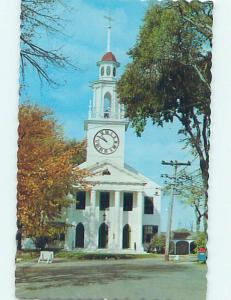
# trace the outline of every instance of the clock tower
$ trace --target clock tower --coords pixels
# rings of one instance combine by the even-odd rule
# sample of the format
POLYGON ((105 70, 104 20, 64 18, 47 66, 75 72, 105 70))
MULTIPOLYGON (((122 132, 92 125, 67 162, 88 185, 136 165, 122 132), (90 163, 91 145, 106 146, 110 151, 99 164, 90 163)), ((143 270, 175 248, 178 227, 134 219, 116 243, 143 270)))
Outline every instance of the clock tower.
POLYGON ((117 69, 120 65, 115 56, 110 50, 110 25, 108 28, 108 51, 103 56, 101 60, 96 63, 99 69, 99 79, 93 82, 91 86, 93 90, 93 100, 90 102, 88 119, 85 122, 85 129, 87 132, 87 163, 96 163, 107 159, 121 166, 124 166, 124 144, 125 132, 128 126, 128 121, 124 116, 124 106, 119 101, 116 90, 116 79, 117 69))

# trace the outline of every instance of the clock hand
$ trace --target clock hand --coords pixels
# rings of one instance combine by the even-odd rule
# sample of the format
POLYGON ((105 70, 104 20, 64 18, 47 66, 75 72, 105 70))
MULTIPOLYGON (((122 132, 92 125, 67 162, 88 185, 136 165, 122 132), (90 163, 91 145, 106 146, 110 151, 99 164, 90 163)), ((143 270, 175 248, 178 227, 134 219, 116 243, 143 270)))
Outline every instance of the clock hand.
POLYGON ((108 141, 102 136, 98 136, 98 137, 107 143, 108 141))

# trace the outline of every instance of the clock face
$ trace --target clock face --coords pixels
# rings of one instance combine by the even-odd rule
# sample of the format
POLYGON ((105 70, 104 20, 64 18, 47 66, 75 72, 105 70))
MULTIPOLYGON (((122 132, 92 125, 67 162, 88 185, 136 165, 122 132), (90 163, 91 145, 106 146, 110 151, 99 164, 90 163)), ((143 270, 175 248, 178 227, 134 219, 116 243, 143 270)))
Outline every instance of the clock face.
POLYGON ((102 154, 107 155, 114 153, 118 148, 119 144, 119 138, 118 136, 113 130, 109 129, 103 129, 99 131, 98 131, 94 137, 93 144, 94 142, 94 146, 97 151, 102 154))

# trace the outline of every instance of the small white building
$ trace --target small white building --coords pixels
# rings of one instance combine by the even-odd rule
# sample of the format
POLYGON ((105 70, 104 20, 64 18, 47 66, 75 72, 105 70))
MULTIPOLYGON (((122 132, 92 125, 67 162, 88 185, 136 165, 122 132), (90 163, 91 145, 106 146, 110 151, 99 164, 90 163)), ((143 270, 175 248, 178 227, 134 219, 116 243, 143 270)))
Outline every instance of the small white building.
MULTIPOLYGON (((124 153, 125 135, 128 125, 128 121, 124 116, 124 107, 119 101, 116 91, 116 75, 117 69, 120 65, 109 48, 108 51, 97 64, 99 68, 99 79, 92 83, 93 95, 93 100, 90 104, 88 118, 84 124, 87 136, 87 161, 79 166, 88 169, 94 175, 88 178, 88 180, 92 187, 91 191, 82 191, 76 190, 76 194, 71 197, 77 200, 76 204, 72 204, 68 209, 67 223, 72 226, 68 227, 65 245, 66 250, 73 250, 82 249, 85 251, 95 251, 99 249, 104 252, 119 253, 144 253, 144 244, 149 242, 153 235, 160 233, 160 187, 155 183, 125 163, 124 153)), ((145 154, 145 148, 140 155, 141 159, 145 154)))

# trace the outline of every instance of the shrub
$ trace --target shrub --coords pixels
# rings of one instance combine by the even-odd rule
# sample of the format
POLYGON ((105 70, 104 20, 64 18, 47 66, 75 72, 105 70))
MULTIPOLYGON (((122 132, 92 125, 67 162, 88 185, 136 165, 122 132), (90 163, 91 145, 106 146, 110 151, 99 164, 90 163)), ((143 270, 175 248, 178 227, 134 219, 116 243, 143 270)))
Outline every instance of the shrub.
POLYGON ((207 235, 203 232, 202 232, 198 233, 198 234, 195 241, 196 246, 194 251, 197 252, 199 252, 197 251, 201 248, 206 248, 207 240, 207 235))
POLYGON ((165 243, 166 239, 164 235, 162 234, 160 235, 155 235, 152 239, 149 245, 148 252, 151 252, 164 253, 165 249, 165 243))

